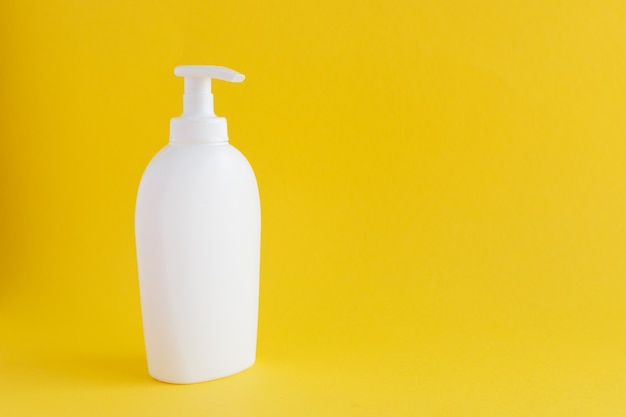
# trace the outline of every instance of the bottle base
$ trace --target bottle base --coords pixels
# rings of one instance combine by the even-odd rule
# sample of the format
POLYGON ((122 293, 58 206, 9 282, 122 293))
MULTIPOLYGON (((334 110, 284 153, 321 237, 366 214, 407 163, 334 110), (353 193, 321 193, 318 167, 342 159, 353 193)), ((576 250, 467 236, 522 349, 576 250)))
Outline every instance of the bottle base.
POLYGON ((194 384, 212 381, 229 377, 242 372, 250 368, 254 365, 255 361, 254 359, 252 362, 244 366, 231 370, 201 375, 180 375, 175 377, 163 375, 149 371, 149 375, 154 379, 160 382, 175 385, 185 385, 194 384))

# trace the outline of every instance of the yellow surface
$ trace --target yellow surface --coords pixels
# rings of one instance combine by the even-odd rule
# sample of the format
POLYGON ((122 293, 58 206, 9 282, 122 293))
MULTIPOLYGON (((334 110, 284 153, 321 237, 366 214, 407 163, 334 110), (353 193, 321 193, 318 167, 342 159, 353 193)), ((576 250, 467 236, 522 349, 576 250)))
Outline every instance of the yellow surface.
POLYGON ((40 1, 3 1, 0 5, 0 137, 0 233, 0 416, 495 416, 626 416, 626 26, 626 5, 618 1, 275 1, 40 1), (166 385, 149 379, 145 368, 133 236, 134 199, 140 176, 151 157, 167 142, 169 118, 180 114, 182 81, 172 75, 175 64, 225 64, 248 75, 243 85, 215 84, 217 113, 228 116, 231 142, 245 153, 257 172, 263 207, 262 281, 258 362, 252 369, 230 378, 191 386, 166 385))

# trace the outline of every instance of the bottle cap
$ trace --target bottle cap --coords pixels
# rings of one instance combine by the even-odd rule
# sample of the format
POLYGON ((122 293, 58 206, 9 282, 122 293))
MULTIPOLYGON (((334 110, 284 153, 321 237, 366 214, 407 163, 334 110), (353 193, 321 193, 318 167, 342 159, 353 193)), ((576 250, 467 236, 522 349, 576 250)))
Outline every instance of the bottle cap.
POLYGON ((225 118, 216 116, 214 112, 214 101, 211 89, 211 79, 218 79, 231 82, 243 82, 245 76, 229 68, 218 66, 183 65, 175 68, 174 75, 184 77, 183 112, 181 116, 171 119, 170 128, 170 142, 179 143, 209 143, 228 142, 227 125, 225 118))

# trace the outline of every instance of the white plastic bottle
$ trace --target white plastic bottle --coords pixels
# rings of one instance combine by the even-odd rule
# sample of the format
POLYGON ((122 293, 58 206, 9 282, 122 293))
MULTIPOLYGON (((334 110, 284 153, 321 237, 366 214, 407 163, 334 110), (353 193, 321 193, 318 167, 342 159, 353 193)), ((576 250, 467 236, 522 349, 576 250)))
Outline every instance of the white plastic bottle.
POLYGON ((231 375, 249 367, 255 362, 258 313, 260 243, 260 205, 257 184, 253 170, 243 155, 228 143, 226 119, 214 115, 211 78, 235 82, 243 82, 244 76, 228 68, 211 66, 180 66, 175 69, 175 75, 185 77, 184 109, 181 117, 171 119, 169 144, 153 158, 143 175, 138 192, 135 217, 135 228, 142 315, 149 374, 157 380, 181 384, 201 382, 231 375))

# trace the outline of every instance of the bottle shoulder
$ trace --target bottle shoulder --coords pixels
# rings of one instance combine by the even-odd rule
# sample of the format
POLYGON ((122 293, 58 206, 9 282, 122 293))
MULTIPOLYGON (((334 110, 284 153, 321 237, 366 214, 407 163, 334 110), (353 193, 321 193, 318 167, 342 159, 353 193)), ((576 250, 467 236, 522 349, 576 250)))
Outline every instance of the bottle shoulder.
POLYGON ((250 164, 242 153, 233 146, 227 143, 218 145, 212 144, 175 144, 170 143, 158 152, 149 163, 146 171, 153 169, 189 169, 200 166, 209 170, 218 169, 251 168, 250 164))
POLYGON ((169 144, 154 156, 143 173, 141 183, 151 183, 157 187, 175 186, 175 184, 190 183, 227 183, 234 186, 238 184, 256 184, 256 178, 251 166, 242 153, 230 144, 169 144))

